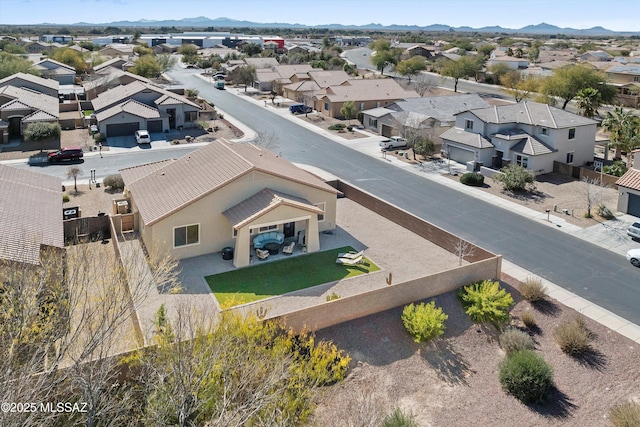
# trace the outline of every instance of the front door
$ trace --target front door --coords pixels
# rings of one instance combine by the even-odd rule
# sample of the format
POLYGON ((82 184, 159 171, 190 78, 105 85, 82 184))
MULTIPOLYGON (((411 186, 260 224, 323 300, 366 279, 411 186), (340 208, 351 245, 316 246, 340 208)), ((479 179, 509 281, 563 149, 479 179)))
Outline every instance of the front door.
POLYGON ((291 222, 289 223, 285 223, 283 226, 283 230, 285 238, 292 237, 295 235, 295 222, 291 222))

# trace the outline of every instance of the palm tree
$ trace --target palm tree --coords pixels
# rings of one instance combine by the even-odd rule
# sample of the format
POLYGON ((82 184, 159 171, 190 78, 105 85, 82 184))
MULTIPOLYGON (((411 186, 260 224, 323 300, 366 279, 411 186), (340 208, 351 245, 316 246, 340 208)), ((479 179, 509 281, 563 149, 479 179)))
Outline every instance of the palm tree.
POLYGON ((591 88, 584 88, 577 93, 577 105, 579 110, 583 116, 591 118, 596 114, 598 109, 601 104, 601 97, 600 93, 597 89, 591 88))
POLYGON ((610 132, 610 141, 616 148, 615 158, 620 158, 623 150, 628 153, 628 167, 632 159, 631 153, 633 149, 640 147, 640 124, 637 119, 630 111, 626 111, 621 107, 616 107, 613 112, 607 112, 606 116, 602 123, 603 130, 610 132))

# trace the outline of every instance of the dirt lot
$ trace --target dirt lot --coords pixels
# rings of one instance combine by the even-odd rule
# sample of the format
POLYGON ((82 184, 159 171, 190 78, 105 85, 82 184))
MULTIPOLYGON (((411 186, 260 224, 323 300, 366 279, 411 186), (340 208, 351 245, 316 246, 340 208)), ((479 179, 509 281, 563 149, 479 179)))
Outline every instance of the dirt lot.
POLYGON ((350 373, 344 382, 321 390, 313 425, 377 425, 365 421, 396 406, 412 413, 419 426, 544 426, 605 426, 608 409, 618 402, 630 399, 640 402, 640 346, 587 318, 586 321, 595 338, 592 344, 592 351, 577 359, 563 354, 552 337, 553 329, 562 322, 575 317, 577 313, 551 300, 537 308, 520 299, 516 290, 518 282, 504 275, 503 284, 517 302, 512 311, 513 318, 528 308, 535 314, 538 328, 530 332, 536 345, 536 351, 553 367, 556 389, 544 405, 525 405, 501 390, 498 378, 498 366, 505 356, 491 330, 479 330, 463 312, 453 292, 436 297, 435 302, 449 316, 445 333, 438 341, 428 344, 415 344, 405 331, 401 321, 402 307, 322 330, 317 333, 318 338, 330 339, 353 357, 350 373))

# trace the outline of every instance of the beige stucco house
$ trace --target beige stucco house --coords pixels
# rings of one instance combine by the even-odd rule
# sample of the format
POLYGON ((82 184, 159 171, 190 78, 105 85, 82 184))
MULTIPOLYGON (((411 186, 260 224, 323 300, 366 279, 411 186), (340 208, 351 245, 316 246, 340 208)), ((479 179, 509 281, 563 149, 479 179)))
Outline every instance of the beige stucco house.
POLYGON ((335 228, 337 191, 323 181, 267 150, 250 144, 233 143, 219 139, 177 160, 169 160, 123 169, 121 173, 125 184, 125 195, 130 201, 131 210, 136 216, 135 224, 147 248, 170 251, 179 259, 218 252, 227 247, 235 248, 233 262, 236 267, 248 266, 254 253, 253 239, 261 233, 275 231, 284 233, 284 238, 305 245, 308 253, 320 250, 319 232, 335 228))
POLYGON ((633 163, 624 175, 616 182, 619 192, 617 210, 640 218, 640 150, 635 150, 633 153, 633 163))

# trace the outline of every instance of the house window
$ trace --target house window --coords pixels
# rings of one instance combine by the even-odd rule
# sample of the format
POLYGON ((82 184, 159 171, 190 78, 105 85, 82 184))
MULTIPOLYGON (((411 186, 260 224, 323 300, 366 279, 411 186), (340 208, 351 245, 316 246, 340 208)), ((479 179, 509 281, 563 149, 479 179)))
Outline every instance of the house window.
POLYGON ((188 225, 174 228, 174 248, 191 245, 199 244, 199 224, 191 224, 193 225, 188 225))
POLYGON ((549 133, 549 132, 548 128, 544 127, 543 126, 540 130, 540 133, 543 135, 548 135, 549 133))
POLYGON ((377 119, 369 118, 369 127, 376 128, 377 128, 377 119))
POLYGON ((473 128, 473 122, 474 121, 466 119, 468 120, 465 120, 465 129, 470 130, 474 129, 473 128))
POLYGON ((634 76, 633 79, 634 82, 640 82, 640 76, 634 76))
POLYGON ((376 103, 376 108, 379 108, 380 107, 380 103, 378 100, 376 103))
POLYGON ((575 133, 576 129, 574 128, 570 128, 568 132, 568 139, 570 140, 575 139, 575 133))
POLYGON ((364 102, 360 102, 362 103, 359 103, 359 109, 360 111, 364 110, 365 106, 364 102))
POLYGON ((324 220, 325 214, 324 216, 325 208, 325 202, 320 202, 322 203, 317 203, 313 205, 315 206, 322 210, 323 212, 322 214, 318 214, 318 222, 323 222, 324 220))
MULTIPOLYGON (((239 231, 234 228, 232 228, 232 234, 233 238, 236 238, 238 233, 238 232, 239 231)), ((250 235, 253 235, 254 233, 254 229, 250 229, 249 232, 250 235)))
POLYGON ((325 102, 324 105, 324 109, 325 111, 329 111, 330 110, 329 105, 329 103, 325 102))
POLYGON ((197 111, 188 111, 184 113, 184 118, 185 122, 193 122, 197 120, 198 116, 197 111))
POLYGON ((278 225, 267 225, 269 226, 264 226, 259 228, 259 232, 265 232, 273 230, 277 230, 278 229, 278 225))
POLYGON ((574 152, 568 152, 566 155, 566 163, 568 164, 572 164, 574 160, 574 152))
POLYGON ((524 169, 528 168, 528 156, 516 155, 516 164, 523 167, 524 169))

